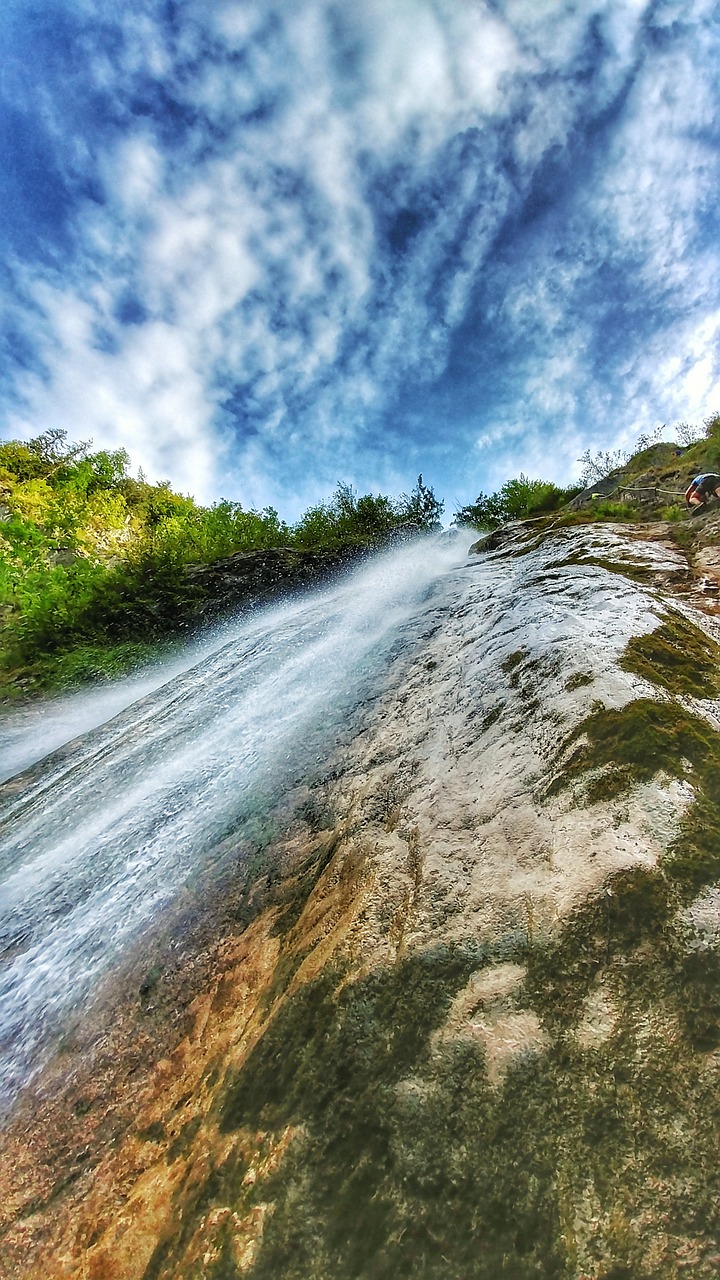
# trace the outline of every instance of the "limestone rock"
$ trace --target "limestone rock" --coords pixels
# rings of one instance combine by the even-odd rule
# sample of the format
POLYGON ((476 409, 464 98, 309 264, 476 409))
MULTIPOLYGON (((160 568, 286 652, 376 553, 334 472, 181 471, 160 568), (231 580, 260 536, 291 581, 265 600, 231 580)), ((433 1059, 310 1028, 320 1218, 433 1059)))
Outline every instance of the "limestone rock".
MULTIPOLYGON (((716 1278, 720 1243, 714 1209, 719 1192, 716 1144, 720 1074, 717 775, 720 764, 718 699, 690 695, 677 683, 686 658, 669 629, 661 647, 651 641, 674 598, 680 554, 627 528, 561 528, 539 538, 532 525, 499 537, 491 554, 454 566, 428 595, 425 611, 409 620, 346 734, 329 740, 312 776, 292 778, 267 813, 263 840, 228 826, 216 851, 232 869, 221 883, 197 881, 159 920, 9 1119, 0 1173, 1 1265, 12 1280, 193 1280, 196 1276, 293 1280, 358 1280, 403 1275, 421 1280, 494 1280, 502 1274, 588 1280, 612 1275, 716 1278)), ((237 589, 275 590, 298 563, 271 553, 251 564, 239 556, 208 572, 208 595, 228 602, 237 589)), ((682 616, 716 653, 713 621, 682 597, 682 616)))

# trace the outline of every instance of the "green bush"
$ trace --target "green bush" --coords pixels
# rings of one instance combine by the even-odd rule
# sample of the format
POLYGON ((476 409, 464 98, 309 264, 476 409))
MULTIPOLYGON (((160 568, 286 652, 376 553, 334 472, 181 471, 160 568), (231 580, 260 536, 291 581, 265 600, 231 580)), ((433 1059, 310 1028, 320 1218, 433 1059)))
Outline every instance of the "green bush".
POLYGON ((424 531, 431 531, 439 528, 444 505, 436 496, 432 488, 424 484, 422 475, 419 475, 415 487, 409 495, 403 493, 397 501, 383 495, 366 495, 359 497, 351 486, 339 483, 331 499, 307 510, 291 534, 291 543, 301 547, 333 547, 347 543, 362 543, 382 541, 392 529, 404 524, 411 524, 424 531))
POLYGON ((556 511, 580 491, 579 487, 559 488, 553 483, 540 480, 531 480, 521 472, 520 477, 508 480, 499 490, 488 496, 480 492, 475 503, 459 508, 455 514, 455 522, 460 525, 467 525, 478 528, 493 528, 509 521, 556 511))
POLYGON ((432 489, 424 484, 422 474, 419 474, 415 487, 409 495, 401 495, 397 513, 401 522, 408 522, 413 523, 423 530, 435 530, 440 528, 440 518, 444 510, 444 503, 437 498, 432 489))
POLYGON ((687 508, 678 504, 672 504, 661 509, 660 514, 660 519, 672 522, 678 522, 684 520, 687 515, 687 508))
POLYGON ((629 502, 619 502, 608 499, 601 499, 593 501, 590 511, 593 518, 614 521, 633 521, 638 519, 639 512, 637 505, 629 502))
MULTIPOLYGON (((159 657, 166 650, 159 649, 157 643, 144 643, 140 641, 121 641, 115 644, 101 643, 79 643, 70 649, 39 656, 34 665, 34 685, 46 692, 74 689, 88 684, 109 681, 140 670, 159 657)), ((168 644, 167 651, 172 649, 168 644)))
POLYGON ((332 497, 327 503, 321 503, 307 510, 292 532, 291 541, 301 547, 333 546, 348 542, 364 542, 382 537, 400 521, 397 505, 385 496, 365 495, 359 498, 351 486, 339 483, 332 497))

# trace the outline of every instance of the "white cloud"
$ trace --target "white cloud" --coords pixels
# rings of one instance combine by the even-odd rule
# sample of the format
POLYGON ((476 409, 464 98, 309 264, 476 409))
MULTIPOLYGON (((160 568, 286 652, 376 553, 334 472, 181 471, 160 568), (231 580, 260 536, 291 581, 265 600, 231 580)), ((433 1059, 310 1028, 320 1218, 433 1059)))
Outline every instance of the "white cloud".
POLYGON ((143 216, 162 192, 164 183, 164 163, 159 148, 148 134, 133 134, 126 138, 111 152, 105 158, 104 168, 105 184, 109 195, 119 206, 118 213, 122 216, 143 216))
MULTIPOLYGON (((150 0, 123 13, 123 45, 113 61, 100 45, 87 58, 98 88, 114 88, 125 108, 151 83, 178 106, 168 138, 158 117, 144 114, 97 144, 107 204, 84 203, 74 217, 78 256, 61 274, 42 263, 17 277, 32 309, 14 317, 30 333, 45 374, 17 376, 22 406, 9 420, 9 430, 33 433, 52 423, 102 444, 124 444, 143 467, 205 497, 225 491, 256 503, 288 495, 308 453, 314 454, 311 474, 295 502, 340 473, 397 476, 398 458, 377 459, 376 424, 404 381, 428 385, 445 370, 451 344, 494 261, 496 240, 517 214, 545 158, 562 155, 589 114, 607 110, 636 68, 647 5, 637 0, 508 0, 503 7, 443 0, 363 1, 341 8, 310 0, 268 8, 258 4, 184 5, 181 25, 169 35, 150 0), (419 219, 401 255, 389 258, 384 221, 404 207, 419 219), (230 459, 224 402, 238 385, 249 426, 230 459), (117 318, 130 294, 144 310, 144 322, 128 325, 117 318), (588 79, 592 21, 606 45, 588 79)), ((677 316, 664 330, 628 348, 624 376, 632 418, 648 419, 670 401, 684 417, 717 387, 708 295, 720 280, 715 251, 697 245, 697 213, 713 194, 717 164, 701 138, 715 117, 714 87, 692 61, 707 36, 698 26, 696 40, 649 52, 618 118, 601 136, 566 217, 567 246, 529 238, 509 281, 500 321, 517 334, 516 408, 509 406, 472 433, 482 454, 495 453, 494 476, 525 439, 524 456, 562 468, 594 423, 604 432, 613 413, 611 390, 597 374, 599 303, 588 300, 598 268, 634 263, 636 294, 671 289, 677 316), (556 451, 540 445, 540 422, 555 424, 556 451), (692 365, 674 366, 672 343, 693 351, 692 365)), ((690 15, 698 24, 710 11, 698 0, 690 15)), ((653 19, 671 21, 667 3, 653 19)))

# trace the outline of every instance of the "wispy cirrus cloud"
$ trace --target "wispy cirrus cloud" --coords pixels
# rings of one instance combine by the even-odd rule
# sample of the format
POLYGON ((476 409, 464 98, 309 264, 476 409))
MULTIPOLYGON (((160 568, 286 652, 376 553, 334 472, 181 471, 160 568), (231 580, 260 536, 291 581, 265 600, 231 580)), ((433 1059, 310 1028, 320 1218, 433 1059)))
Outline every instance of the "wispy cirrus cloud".
POLYGON ((374 0, 351 6, 315 0, 278 4, 133 1, 115 15, 92 0, 69 1, 44 12, 17 4, 6 19, 7 198, 5 287, 5 432, 32 434, 53 423, 102 444, 127 446, 137 465, 205 498, 224 494, 293 511, 326 492, 340 475, 366 487, 405 488, 421 467, 440 490, 463 501, 521 468, 567 478, 580 451, 675 417, 698 417, 718 403, 717 333, 717 38, 711 4, 601 0, 462 4, 454 0, 405 0, 390 9, 374 0), (32 164, 21 153, 25 137, 33 138, 32 164))

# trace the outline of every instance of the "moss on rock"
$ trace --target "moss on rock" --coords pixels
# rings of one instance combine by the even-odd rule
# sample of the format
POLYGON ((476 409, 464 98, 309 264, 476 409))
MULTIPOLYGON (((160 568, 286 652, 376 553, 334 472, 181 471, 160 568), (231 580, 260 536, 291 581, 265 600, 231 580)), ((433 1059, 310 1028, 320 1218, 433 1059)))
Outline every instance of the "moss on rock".
POLYGON ((564 745, 565 758, 549 789, 550 794, 556 794, 571 783, 585 779, 584 798, 589 802, 616 797, 635 783, 648 781, 661 771, 670 776, 682 779, 700 774, 709 782, 718 763, 718 735, 703 717, 692 714, 676 702, 641 697, 616 710, 601 707, 591 713, 574 731, 564 745))
POLYGON ((231 1155, 194 1188, 176 1237, 159 1247, 144 1280, 195 1275, 181 1264, 188 1231, 212 1210, 243 1221, 269 1203, 261 1241, 250 1265, 238 1265, 231 1218, 216 1239, 210 1277, 297 1280, 397 1280, 576 1280, 580 1276, 667 1280, 677 1277, 677 1256, 697 1257, 696 1276, 711 1280, 719 1227, 720 1171, 712 1138, 720 1121, 720 1096, 692 1041, 699 1029, 703 1049, 708 1032, 703 993, 714 984, 713 964, 687 960, 669 928, 668 900, 657 881, 635 877, 615 886, 608 917, 597 902, 565 932, 558 946, 530 956, 530 976, 516 1001, 540 1008, 551 1031, 549 1046, 516 1055, 497 1087, 488 1079, 482 1042, 468 1030, 454 1038, 438 1036, 454 996, 476 969, 507 960, 510 950, 484 951, 471 941, 406 957, 401 963, 353 979, 337 966, 284 1000, 244 1067, 227 1078, 215 1111, 222 1133, 241 1138, 231 1155), (571 1030, 601 969, 615 996, 619 1016, 599 1046, 586 1048, 571 1030), (242 1146, 256 1147, 255 1167, 289 1129, 295 1134, 282 1159, 265 1178, 249 1178, 242 1146), (572 1010, 551 1007, 552 991, 563 981, 578 984, 572 1010), (594 934, 592 963, 583 969, 576 959, 586 946, 582 928, 594 934))
POLYGON ((673 693, 701 698, 714 698, 720 696, 720 645, 703 631, 675 610, 668 610, 664 615, 660 626, 651 632, 631 638, 620 660, 621 667, 673 693))
MULTIPOLYGON (((342 972, 327 970, 320 979, 290 998, 237 1078, 229 1083, 219 1118, 222 1129, 298 1126, 301 1131, 278 1173, 256 1193, 275 1202, 251 1276, 299 1280, 308 1277, 475 1277, 533 1280, 565 1274, 558 1208, 553 1186, 555 1151, 533 1123, 533 1112, 544 1106, 551 1110, 553 1082, 541 1074, 534 1098, 518 1078, 509 1089, 507 1102, 489 1086, 481 1043, 471 1040, 433 1043, 431 1035, 444 1022, 452 997, 476 968, 494 958, 469 943, 413 955, 396 966, 343 985, 342 972)), ((223 1189, 232 1202, 241 1188, 223 1189)))

